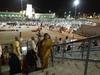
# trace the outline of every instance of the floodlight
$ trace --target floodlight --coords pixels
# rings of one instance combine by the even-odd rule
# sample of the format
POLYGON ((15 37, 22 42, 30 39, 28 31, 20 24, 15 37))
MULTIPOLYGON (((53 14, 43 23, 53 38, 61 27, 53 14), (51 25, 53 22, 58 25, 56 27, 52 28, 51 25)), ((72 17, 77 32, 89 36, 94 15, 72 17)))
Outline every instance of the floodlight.
POLYGON ((78 6, 79 4, 79 0, 75 0, 74 2, 74 6, 78 6))

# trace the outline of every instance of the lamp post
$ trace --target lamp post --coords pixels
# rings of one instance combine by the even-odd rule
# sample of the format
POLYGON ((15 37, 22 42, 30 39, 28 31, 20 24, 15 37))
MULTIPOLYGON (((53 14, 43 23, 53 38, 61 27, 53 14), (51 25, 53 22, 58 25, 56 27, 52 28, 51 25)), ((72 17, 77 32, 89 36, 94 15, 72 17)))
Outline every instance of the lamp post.
POLYGON ((21 0, 21 11, 23 11, 23 0, 21 0))
POLYGON ((64 18, 66 18, 66 14, 67 14, 65 10, 64 14, 64 18))
POLYGON ((23 19, 23 0, 19 0, 21 1, 20 5, 21 3, 21 7, 22 15, 22 21, 23 19))
POLYGON ((76 20, 77 11, 77 7, 79 4, 79 0, 75 0, 74 2, 75 10, 75 16, 74 14, 75 18, 76 20))
MULTIPOLYGON (((74 3, 73 4, 75 8, 75 16, 74 14, 75 20, 76 20, 77 12, 77 7, 79 4, 80 3, 79 0, 74 0, 74 3)), ((73 30, 75 30, 76 30, 76 26, 77 28, 76 23, 74 27, 72 25, 73 30), (75 28, 75 29, 74 29, 74 28, 75 28)), ((74 38, 74 32, 73 34, 73 40, 74 38)), ((75 21, 75 22, 76 22, 76 21, 75 21)))

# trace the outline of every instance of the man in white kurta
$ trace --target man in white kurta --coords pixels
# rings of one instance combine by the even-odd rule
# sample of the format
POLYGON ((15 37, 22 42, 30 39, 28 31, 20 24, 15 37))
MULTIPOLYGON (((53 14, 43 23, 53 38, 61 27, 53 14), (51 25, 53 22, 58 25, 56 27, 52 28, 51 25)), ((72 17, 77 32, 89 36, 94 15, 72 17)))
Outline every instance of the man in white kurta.
POLYGON ((34 37, 32 37, 31 40, 33 50, 37 53, 36 45, 34 37))
POLYGON ((2 48, 0 44, 0 58, 2 54, 2 48))

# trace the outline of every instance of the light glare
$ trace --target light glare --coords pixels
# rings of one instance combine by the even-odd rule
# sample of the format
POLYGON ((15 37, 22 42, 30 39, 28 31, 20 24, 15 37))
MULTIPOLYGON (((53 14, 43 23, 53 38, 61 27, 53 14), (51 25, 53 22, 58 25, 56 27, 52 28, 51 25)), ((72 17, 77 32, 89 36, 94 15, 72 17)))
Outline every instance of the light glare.
POLYGON ((27 47, 22 47, 23 52, 24 51, 27 51, 27 47))
POLYGON ((75 0, 74 3, 75 6, 78 6, 79 4, 79 0, 75 0))

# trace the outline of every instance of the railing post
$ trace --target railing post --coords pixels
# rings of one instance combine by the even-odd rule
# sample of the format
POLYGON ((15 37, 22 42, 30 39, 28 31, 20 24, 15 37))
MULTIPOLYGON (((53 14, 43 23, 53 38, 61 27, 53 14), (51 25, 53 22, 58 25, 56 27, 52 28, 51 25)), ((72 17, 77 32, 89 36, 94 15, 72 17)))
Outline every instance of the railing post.
POLYGON ((91 40, 88 40, 88 48, 86 57, 85 66, 84 75, 87 75, 88 65, 90 53, 91 44, 91 40))
POLYGON ((72 52, 74 49, 74 42, 73 44, 72 42, 71 47, 70 54, 72 58, 72 55, 73 57, 72 52))
POLYGON ((83 44, 81 47, 81 53, 82 53, 81 57, 83 60, 84 55, 85 43, 84 41, 83 44))

